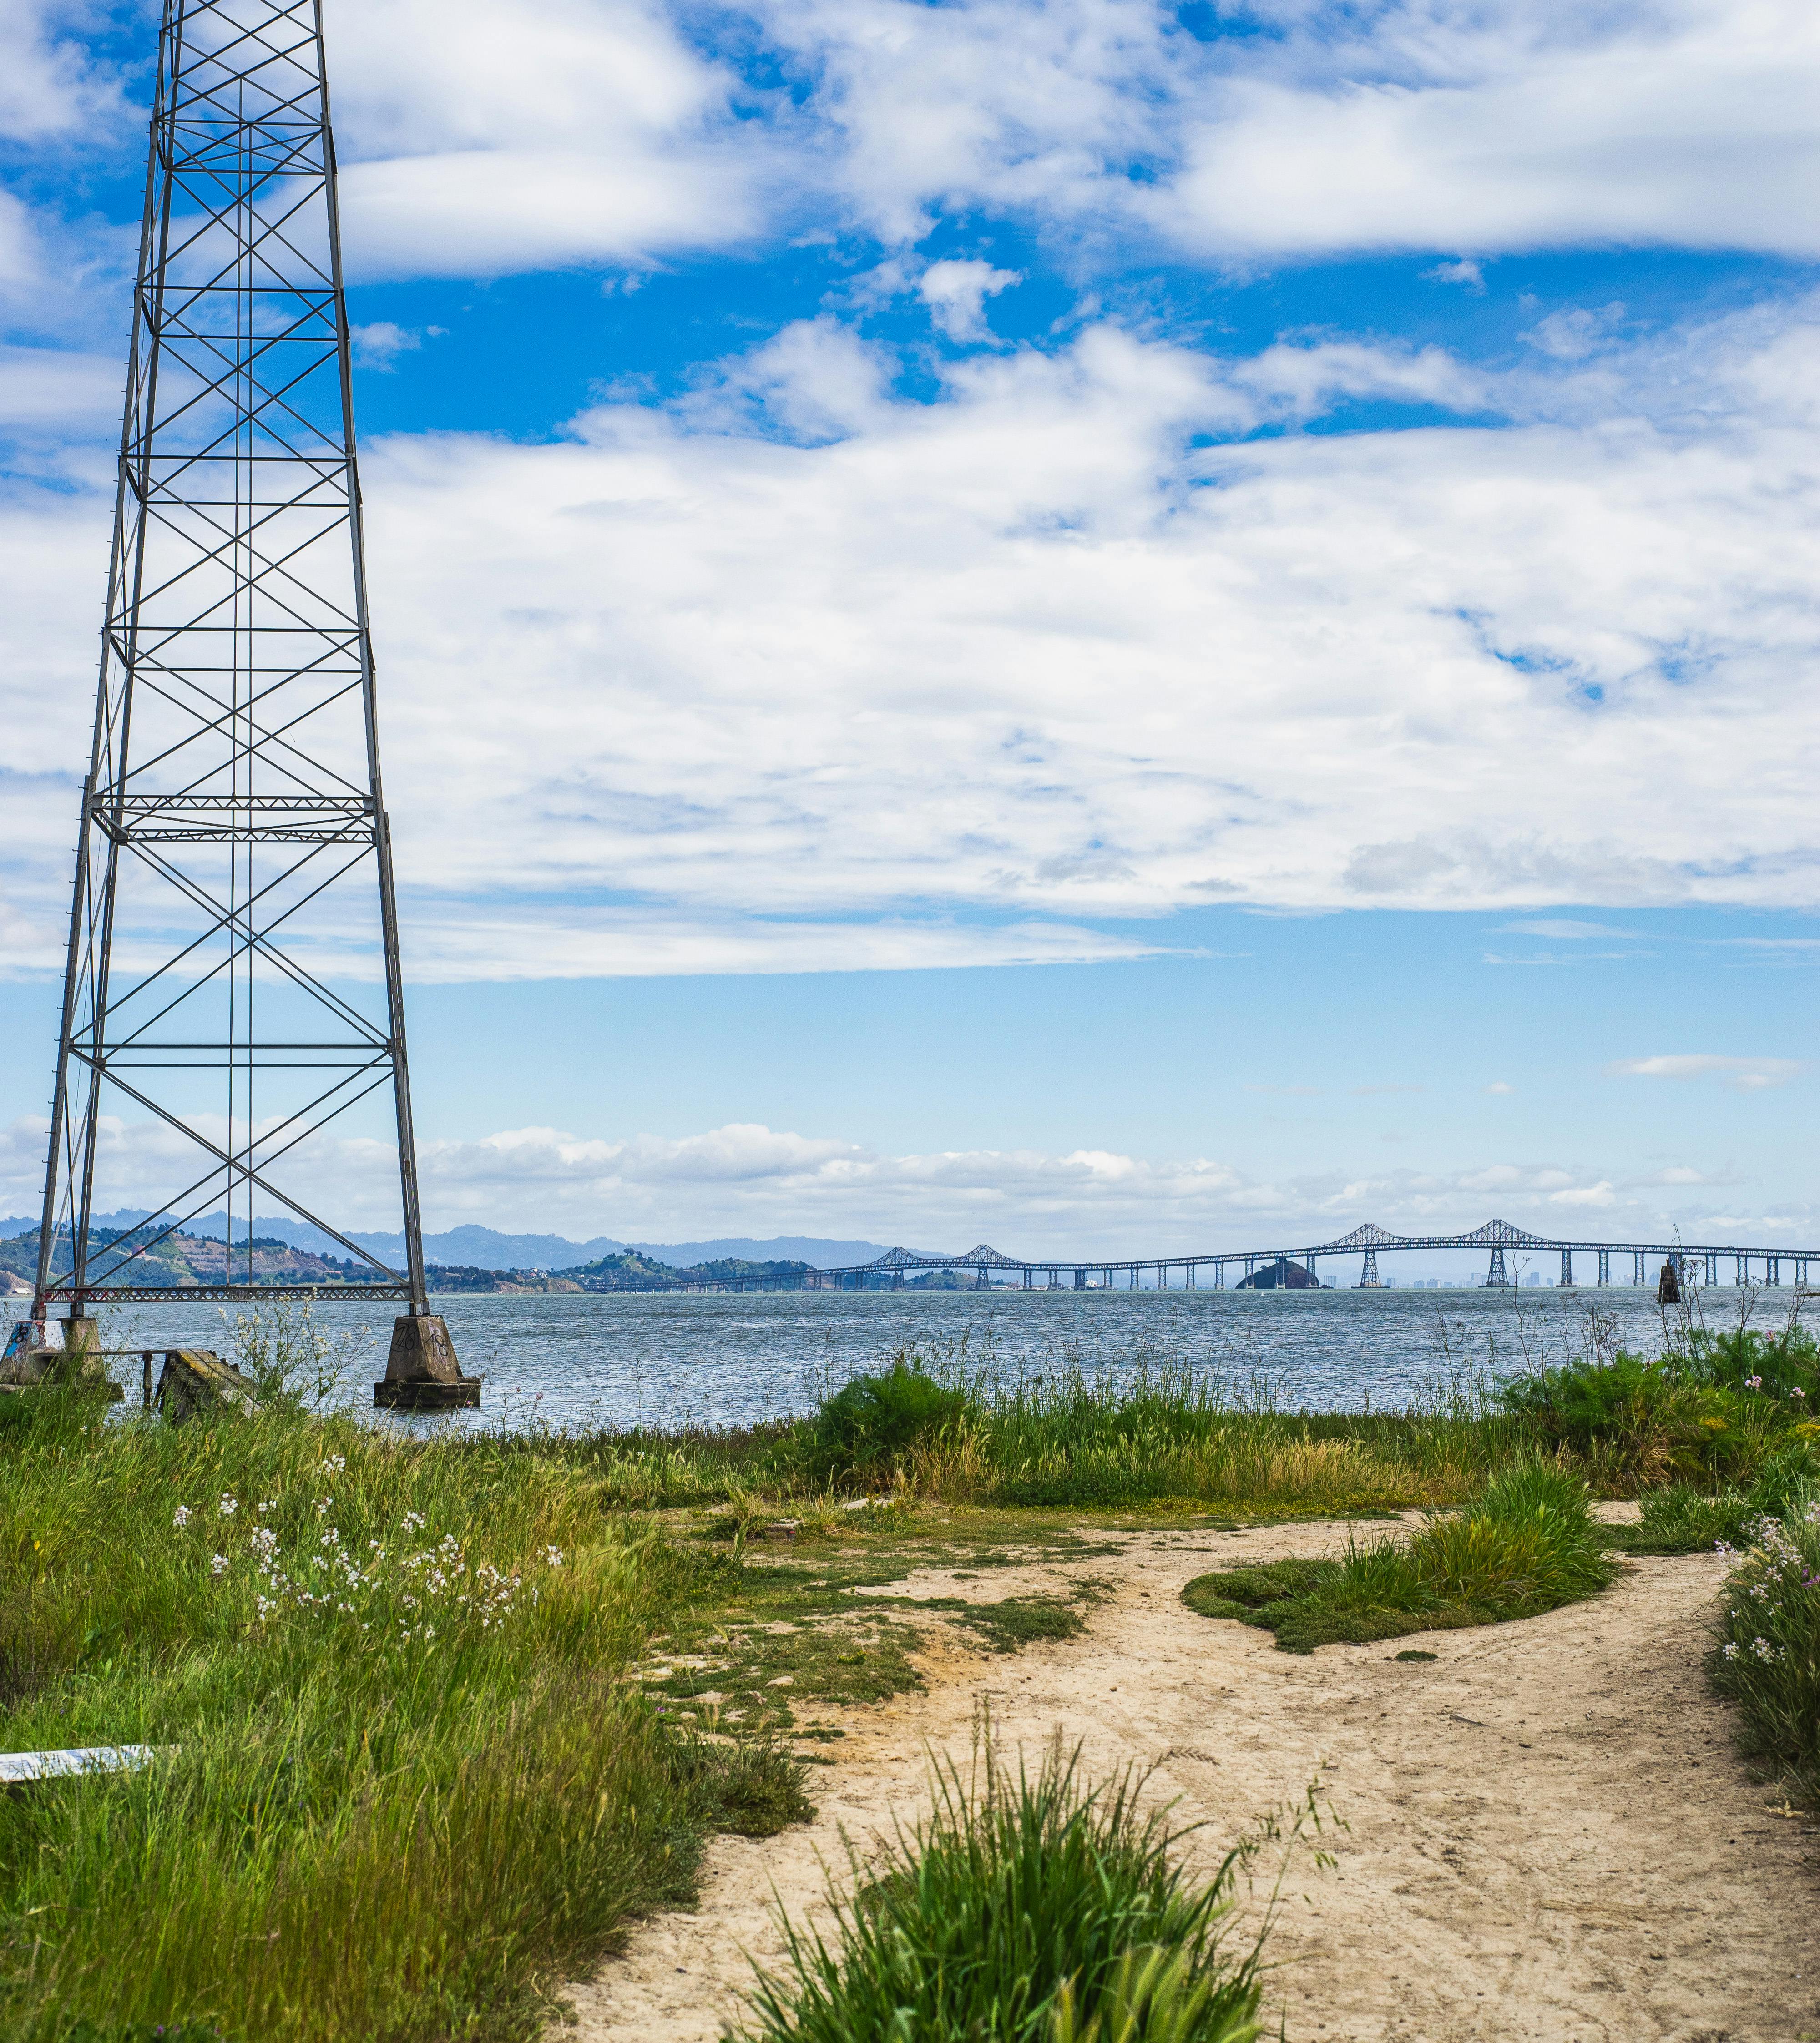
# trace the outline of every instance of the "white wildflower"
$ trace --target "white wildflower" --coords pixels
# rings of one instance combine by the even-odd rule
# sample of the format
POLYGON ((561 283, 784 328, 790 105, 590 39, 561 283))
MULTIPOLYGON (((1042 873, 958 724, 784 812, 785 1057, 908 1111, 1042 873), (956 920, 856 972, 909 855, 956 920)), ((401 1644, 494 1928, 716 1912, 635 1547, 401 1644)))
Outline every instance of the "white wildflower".
POLYGON ((180 1531, 185 1528, 190 1522, 192 1514, 190 1508, 186 1505, 180 1504, 174 1513, 173 1524, 174 1528, 180 1531))
POLYGON ((213 1556, 210 1565, 212 1573, 217 1577, 225 1572, 229 1565, 228 1558, 224 1554, 217 1553, 213 1556))

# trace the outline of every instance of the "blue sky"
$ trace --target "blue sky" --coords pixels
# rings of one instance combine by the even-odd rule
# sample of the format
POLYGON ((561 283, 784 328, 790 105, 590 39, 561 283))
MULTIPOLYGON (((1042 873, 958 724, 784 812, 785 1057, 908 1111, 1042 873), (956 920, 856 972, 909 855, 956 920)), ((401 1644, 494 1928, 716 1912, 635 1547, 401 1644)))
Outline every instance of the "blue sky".
MULTIPOLYGON (((330 0, 326 12, 340 148, 390 800, 397 840, 428 1219, 651 1239, 801 1232, 1054 1253, 1204 1247, 1383 1225, 1468 1228, 1495 1211, 1549 1234, 1712 1233, 1813 1243, 1815 566, 1820 468, 1820 23, 1795 4, 1150 6, 1141 0, 780 0, 743 10, 500 0, 330 0)), ((86 750, 154 13, 0 0, 0 1212, 28 1210, 40 1162, 78 764, 86 750)), ((386 1224, 384 1156, 363 1134, 317 1167, 353 1225, 386 1224)), ((152 1150, 129 1120, 109 1131, 107 1192, 125 1204, 152 1150)))

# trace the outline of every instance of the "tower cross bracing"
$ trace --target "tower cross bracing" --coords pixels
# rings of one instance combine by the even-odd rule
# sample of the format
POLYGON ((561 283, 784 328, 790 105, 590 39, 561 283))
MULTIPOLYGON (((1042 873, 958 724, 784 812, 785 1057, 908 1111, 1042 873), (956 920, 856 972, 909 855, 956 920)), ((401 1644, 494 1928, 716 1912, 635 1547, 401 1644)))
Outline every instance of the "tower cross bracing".
POLYGON ((205 1213, 228 1213, 229 1292, 251 1281, 255 1210, 313 1223, 374 1296, 427 1309, 390 836, 382 794, 328 96, 318 0, 164 0, 91 756, 83 786, 34 1312, 60 1301, 77 1318, 98 1294, 132 1285, 147 1249, 205 1213), (405 1268, 390 1270, 357 1245, 335 1214, 328 1137, 350 1133, 395 1139, 405 1268), (135 1169, 156 1172, 152 1217, 121 1240, 94 1228, 96 1177, 117 1116, 150 1121, 162 1141, 135 1169))

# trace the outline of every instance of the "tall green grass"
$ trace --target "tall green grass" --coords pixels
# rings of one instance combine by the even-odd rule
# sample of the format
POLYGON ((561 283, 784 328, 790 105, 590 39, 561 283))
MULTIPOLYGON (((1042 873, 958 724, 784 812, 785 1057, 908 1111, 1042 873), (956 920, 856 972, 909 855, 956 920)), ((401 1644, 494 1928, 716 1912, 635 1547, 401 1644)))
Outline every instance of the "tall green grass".
POLYGON ((1608 1587, 1618 1572, 1590 1513, 1584 1483, 1554 1467, 1532 1462, 1515 1464, 1493 1477, 1464 1511, 1430 1517, 1411 1538, 1350 1541, 1343 1554, 1329 1559, 1297 1560, 1214 1572, 1196 1577, 1182 1590, 1184 1602, 1203 1616, 1235 1619, 1270 1629, 1281 1650, 1303 1653, 1336 1642, 1366 1642, 1431 1629, 1455 1628, 1534 1616, 1608 1587))
POLYGON ((1081 1780, 1078 1755, 1053 1746, 1034 1777, 1020 1759, 1014 1775, 996 1759, 989 1738, 982 1747, 977 1793, 951 1765, 937 1769, 933 1812, 870 1866, 854 1861, 856 1893, 833 1901, 831 1936, 789 1925, 786 1968, 756 1985, 748 2043, 858 2043, 858 2039, 915 2039, 915 2043, 1250 2043, 1260 2033, 1259 1949, 1231 1949, 1228 1926, 1238 1852, 1229 1855, 1211 1881, 1195 1882, 1184 1871, 1165 1814, 1140 1807, 1143 1777, 1131 1771, 1097 1786, 1081 1780))
POLYGON ((211 2022, 236 2040, 530 2036, 539 2025, 539 1984, 605 1947, 629 1916, 688 1896, 702 1835, 714 1826, 769 1829, 806 1806, 791 1762, 677 1738, 619 1678, 649 1631, 727 1562, 690 1558, 616 1509, 600 1480, 552 1458, 386 1435, 342 1419, 318 1424, 287 1412, 208 1424, 117 1423, 75 1394, 37 1393, 0 1403, 0 1738, 8 1748, 132 1742, 159 1749, 149 1769, 0 1797, 0 2034, 17 2043, 60 2043, 79 2019, 109 2040, 144 2025, 211 2022))

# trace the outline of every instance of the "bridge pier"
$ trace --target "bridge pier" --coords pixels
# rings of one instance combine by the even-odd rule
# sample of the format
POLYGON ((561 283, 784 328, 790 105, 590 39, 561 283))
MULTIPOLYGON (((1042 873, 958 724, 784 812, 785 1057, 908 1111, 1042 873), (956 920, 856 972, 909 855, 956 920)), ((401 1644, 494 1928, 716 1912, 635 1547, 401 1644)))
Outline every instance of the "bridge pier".
POLYGON ((1492 1248, 1488 1275, 1481 1288, 1511 1288, 1511 1280, 1507 1273, 1502 1243, 1499 1243, 1492 1248))
POLYGON ((1561 1274, 1559 1282, 1560 1287, 1572 1287, 1575 1283, 1572 1271, 1572 1251, 1564 1248, 1561 1252, 1561 1274))
POLYGON ((1735 1266, 1734 1284, 1736 1287, 1745 1287, 1748 1282, 1748 1268, 1749 1259, 1747 1255, 1741 1254, 1734 1258, 1735 1266))
POLYGON ((1598 1252, 1597 1283, 1599 1287, 1608 1287, 1611 1282, 1610 1253, 1608 1250, 1601 1249, 1598 1252))
POLYGON ((1365 1249, 1363 1254, 1361 1278, 1357 1289, 1383 1288, 1378 1270, 1376 1247, 1365 1249))
POLYGON ((1780 1257, 1774 1255, 1766 1258, 1765 1278, 1766 1285, 1780 1287, 1780 1257))

